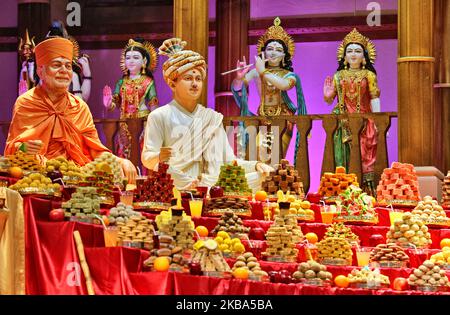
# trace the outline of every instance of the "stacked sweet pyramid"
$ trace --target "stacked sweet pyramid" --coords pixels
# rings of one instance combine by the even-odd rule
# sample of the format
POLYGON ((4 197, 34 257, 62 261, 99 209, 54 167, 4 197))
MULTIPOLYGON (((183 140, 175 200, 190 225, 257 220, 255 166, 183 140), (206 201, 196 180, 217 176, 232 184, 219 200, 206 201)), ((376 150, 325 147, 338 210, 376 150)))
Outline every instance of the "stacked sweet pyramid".
POLYGON ((446 213, 442 207, 438 204, 437 200, 433 200, 432 196, 425 196, 421 202, 420 200, 418 204, 411 213, 418 216, 425 224, 431 224, 442 225, 446 226, 450 225, 450 219, 446 217, 446 213))
POLYGON ((63 202, 61 208, 64 209, 65 215, 66 218, 75 217, 79 220, 92 220, 95 216, 99 214, 101 200, 99 196, 95 187, 78 187, 72 195, 70 200, 66 202, 63 202))
POLYGON ((130 246, 134 247, 143 248, 150 250, 154 248, 153 235, 155 234, 154 227, 151 220, 147 219, 139 213, 138 215, 134 215, 130 217, 127 221, 120 221, 115 224, 118 226, 118 242, 124 246, 130 246))
POLYGON ((359 242, 359 237, 352 231, 350 227, 346 226, 345 225, 345 224, 341 222, 337 222, 328 227, 324 235, 323 239, 332 238, 341 238, 347 240, 351 245, 354 244, 358 244, 359 242))
POLYGON ((275 171, 272 171, 269 176, 266 177, 262 185, 263 190, 264 190, 270 194, 275 195, 277 191, 281 190, 283 193, 287 193, 289 191, 293 194, 297 194, 300 198, 304 198, 305 192, 304 194, 303 184, 301 181, 297 170, 295 170, 293 165, 290 165, 288 160, 282 159, 279 164, 274 165, 275 171))
POLYGON ((8 161, 4 160, 5 165, 9 160, 9 166, 12 167, 20 167, 23 171, 38 172, 42 172, 43 168, 40 164, 35 155, 33 155, 27 154, 19 150, 13 155, 9 155, 5 157, 8 161))
POLYGON ((378 203, 388 203, 406 205, 415 205, 420 199, 417 176, 413 165, 405 163, 393 162, 390 168, 384 169, 379 183, 377 187, 377 199, 378 203))
POLYGON ((356 174, 350 173, 352 174, 346 174, 346 171, 344 167, 338 166, 336 169, 335 173, 325 172, 321 178, 319 189, 318 193, 319 192, 322 197, 328 198, 338 196, 341 192, 345 191, 350 185, 359 186, 356 174))
POLYGON ((111 168, 110 165, 105 162, 96 162, 94 168, 89 170, 87 173, 88 175, 83 178, 84 179, 77 184, 81 187, 95 187, 96 191, 100 198, 102 203, 112 205, 114 204, 114 199, 113 194, 115 177, 111 168))
POLYGON ((442 200, 441 202, 443 206, 449 207, 450 205, 450 171, 448 171, 447 176, 444 177, 442 188, 442 200))
POLYGON ((394 221, 394 223, 390 228, 386 235, 387 243, 397 243, 401 246, 410 246, 410 243, 416 247, 428 247, 432 242, 431 235, 428 231, 428 227, 424 224, 422 220, 415 215, 407 212, 402 215, 402 219, 398 219, 394 221))
POLYGON ((413 270, 408 279, 409 286, 430 286, 446 288, 444 287, 450 287, 450 283, 446 275, 446 271, 440 268, 441 267, 430 260, 425 260, 420 267, 413 270))
POLYGON ((243 195, 250 195, 252 192, 251 188, 248 185, 245 175, 245 171, 242 167, 237 164, 237 161, 233 161, 232 163, 220 166, 220 172, 218 180, 215 186, 219 186, 223 188, 224 192, 228 194, 243 195))
POLYGON ((158 243, 159 243, 159 249, 152 249, 150 252, 150 257, 144 261, 144 265, 150 268, 151 271, 154 271, 154 261, 159 257, 166 257, 170 262, 169 269, 175 271, 182 271, 180 272, 188 271, 188 261, 183 255, 183 248, 176 245, 176 243, 172 237, 165 235, 160 235, 158 243))
POLYGON ((89 163, 88 163, 81 168, 81 172, 87 175, 87 176, 91 175, 96 176, 96 173, 100 172, 109 173, 113 175, 112 182, 114 184, 122 184, 121 168, 116 156, 109 152, 102 152, 99 156, 89 163))
MULTIPOLYGON (((135 206, 139 206, 144 205, 149 202, 158 203, 162 203, 170 206, 171 199, 175 196, 173 196, 173 180, 168 172, 169 165, 165 163, 159 163, 157 172, 150 170, 147 179, 144 181, 138 181, 137 186, 135 190, 134 199, 135 206)), ((151 205, 151 208, 158 209, 157 205, 151 205)), ((165 210, 169 207, 164 206, 160 208, 165 210)))
POLYGON ((194 231, 194 224, 191 220, 190 216, 187 216, 184 212, 182 207, 180 208, 174 206, 168 211, 163 211, 157 216, 155 220, 159 231, 161 235, 165 235, 173 237, 175 246, 178 246, 184 249, 190 249, 194 243, 193 239, 194 231))
POLYGON ((218 223, 212 231, 213 234, 216 234, 222 231, 232 234, 245 234, 249 232, 250 228, 244 226, 241 218, 230 209, 225 211, 224 212, 218 222, 218 223))
POLYGON ((211 239, 205 240, 198 240, 194 245, 194 251, 192 255, 191 263, 199 263, 202 272, 231 272, 231 268, 226 261, 221 250, 220 250, 218 245, 216 241, 211 239))
POLYGON ((271 225, 266 233, 267 245, 266 251, 261 253, 270 259, 277 255, 277 260, 291 262, 297 261, 298 250, 295 245, 303 240, 303 234, 300 227, 297 224, 296 215, 288 214, 290 205, 288 202, 280 203, 280 215, 275 216, 274 223, 271 225))

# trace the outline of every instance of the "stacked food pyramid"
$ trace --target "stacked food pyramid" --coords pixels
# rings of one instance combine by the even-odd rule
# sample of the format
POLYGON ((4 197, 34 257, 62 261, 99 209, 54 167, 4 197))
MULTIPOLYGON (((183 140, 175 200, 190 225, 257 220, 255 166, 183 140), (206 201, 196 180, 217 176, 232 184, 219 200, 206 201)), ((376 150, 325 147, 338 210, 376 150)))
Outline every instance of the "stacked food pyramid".
POLYGON ((173 271, 179 271, 183 272, 188 271, 188 262, 187 258, 183 257, 183 249, 181 246, 177 246, 175 241, 172 237, 164 235, 159 235, 159 241, 160 249, 152 249, 150 253, 150 257, 144 261, 144 265, 148 267, 153 271, 154 267, 154 261, 159 257, 166 257, 169 261, 170 264, 169 269, 173 271))
POLYGON ((296 194, 298 197, 303 199, 305 194, 304 192, 303 185, 298 174, 298 171, 294 169, 294 166, 289 164, 289 161, 285 159, 282 159, 279 164, 274 165, 275 171, 272 171, 269 176, 266 177, 262 185, 263 190, 264 190, 270 194, 275 195, 277 191, 281 190, 285 193, 289 191, 292 194, 296 194))
POLYGON ((112 181, 114 185, 115 184, 122 184, 121 168, 116 156, 109 152, 104 152, 101 154, 91 162, 85 165, 81 169, 82 173, 89 175, 96 175, 93 173, 100 171, 107 173, 111 173, 113 177, 112 181))
POLYGON ((252 191, 249 187, 245 175, 245 171, 242 167, 238 165, 236 161, 234 161, 230 164, 222 165, 220 169, 220 172, 218 180, 215 186, 219 186, 223 188, 223 189, 226 194, 245 195, 251 195, 252 191))
POLYGON ((447 176, 444 177, 442 188, 442 200, 441 202, 443 206, 450 207, 450 171, 448 171, 447 176))
POLYGON ((428 232, 428 227, 424 224, 422 220, 415 215, 407 212, 402 215, 402 219, 398 219, 394 221, 394 223, 390 228, 386 235, 387 243, 397 243, 401 246, 407 247, 412 245, 416 247, 428 247, 432 243, 431 236, 430 232, 428 232))
POLYGON ((430 225, 446 226, 450 225, 450 219, 446 215, 446 213, 442 207, 438 204, 437 200, 433 200, 432 196, 425 196, 421 202, 420 200, 418 204, 411 213, 418 216, 425 224, 430 225))
POLYGON ((393 162, 390 168, 384 169, 379 183, 377 187, 377 199, 378 203, 383 204, 413 205, 415 206, 420 199, 418 183, 416 172, 412 164, 393 162))
POLYGON ((9 166, 14 167, 19 167, 24 171, 38 172, 42 172, 43 168, 40 164, 35 155, 33 155, 27 154, 19 150, 13 155, 10 155, 6 156, 6 157, 8 161, 4 161, 5 165, 9 160, 9 166))
POLYGON ((334 173, 329 172, 325 172, 322 177, 320 182, 319 191, 318 191, 322 197, 329 198, 338 196, 342 192, 346 190, 350 185, 359 186, 356 174, 350 173, 352 174, 346 174, 346 171, 344 167, 336 167, 336 172, 334 173))
POLYGON ((68 218, 75 217, 76 220, 90 222, 99 214, 101 200, 100 202, 100 196, 99 196, 95 187, 78 187, 72 195, 70 200, 66 202, 63 202, 61 206, 65 213, 65 217, 68 218))
POLYGON ((174 186, 171 176, 167 171, 169 166, 165 163, 159 163, 157 172, 150 170, 147 179, 144 181, 138 181, 134 197, 134 208, 150 208, 156 210, 167 210, 170 206, 171 199, 173 198, 173 190, 174 186))
POLYGON ((243 222, 241 218, 231 210, 226 210, 222 215, 218 222, 218 223, 212 231, 213 234, 217 234, 219 231, 223 231, 232 234, 232 235, 237 234, 245 234, 249 232, 250 228, 243 225, 243 222))
POLYGON ((179 209, 176 206, 168 211, 164 211, 157 216, 155 220, 159 230, 160 234, 169 236, 173 237, 175 246, 178 246, 184 249, 190 249, 194 243, 193 239, 194 231, 194 224, 189 216, 184 213, 183 208, 179 209))

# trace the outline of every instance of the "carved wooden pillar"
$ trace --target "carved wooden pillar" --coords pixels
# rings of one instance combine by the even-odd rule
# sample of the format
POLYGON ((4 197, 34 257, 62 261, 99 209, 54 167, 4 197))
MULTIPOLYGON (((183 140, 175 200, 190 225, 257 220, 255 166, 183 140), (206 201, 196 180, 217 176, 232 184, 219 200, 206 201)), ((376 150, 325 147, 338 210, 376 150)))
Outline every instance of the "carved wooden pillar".
POLYGON ((50 25, 50 0, 18 0, 18 33, 23 39, 25 32, 28 28, 30 36, 35 36, 35 43, 37 44, 44 39, 50 25))
POLYGON ((215 63, 215 110, 226 116, 239 116, 239 109, 235 102, 230 89, 231 84, 236 74, 235 72, 222 76, 221 73, 236 67, 237 60, 242 60, 243 55, 249 63, 248 33, 248 24, 250 17, 250 0, 223 0, 217 1, 216 12, 216 49, 215 54, 216 58, 215 63))
POLYGON ((435 59, 433 53, 433 18, 434 0, 399 0, 398 15, 398 48, 399 55, 398 62, 398 116, 399 138, 399 161, 411 163, 417 166, 438 166, 440 158, 438 153, 440 149, 435 139, 441 137, 442 131, 440 121, 439 110, 434 101, 434 88, 433 90, 435 59))
MULTIPOLYGON (((204 57, 207 63, 209 38, 208 0, 174 0, 174 37, 178 37, 186 41, 187 43, 186 49, 190 49, 199 53, 204 57)), ((207 107, 207 79, 205 79, 203 86, 203 92, 199 102, 207 107)))

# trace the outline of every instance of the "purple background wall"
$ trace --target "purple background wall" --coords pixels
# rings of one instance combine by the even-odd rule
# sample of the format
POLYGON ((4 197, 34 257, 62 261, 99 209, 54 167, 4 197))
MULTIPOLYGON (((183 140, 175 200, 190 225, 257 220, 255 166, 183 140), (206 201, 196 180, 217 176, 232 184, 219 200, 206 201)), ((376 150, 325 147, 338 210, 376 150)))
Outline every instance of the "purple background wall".
MULTIPOLYGON (((313 42, 311 43, 296 43, 296 52, 293 61, 294 70, 300 76, 307 106, 308 114, 325 114, 331 112, 333 106, 327 106, 323 99, 322 88, 325 77, 333 74, 337 66, 335 53, 340 42, 313 42)), ((366 7, 368 0, 341 0, 337 1, 321 0, 288 0, 280 1, 275 4, 273 0, 252 0, 250 9, 252 19, 280 16, 342 15, 367 14, 366 7)), ((91 50, 83 51, 91 55, 91 64, 93 76, 91 96, 88 103, 95 118, 114 118, 119 116, 118 110, 112 113, 104 111, 102 103, 102 88, 107 84, 114 88, 115 83, 121 76, 119 65, 121 49, 111 50, 91 50)), ((377 50, 377 58, 375 66, 378 73, 378 81, 381 91, 381 105, 382 111, 397 111, 397 40, 374 40, 377 50)), ((17 52, 0 52, 0 62, 2 69, 0 76, 0 121, 10 120, 13 105, 17 95, 17 52)), ((325 136, 320 122, 314 122, 309 145, 311 176, 311 190, 316 190, 320 180, 320 174, 325 136)), ((3 0, 0 12, 0 27, 17 27, 17 0, 3 0)), ((172 94, 162 77, 162 66, 165 59, 159 61, 154 74, 160 104, 166 104, 171 100, 172 94)), ((215 47, 210 46, 208 54, 208 107, 214 108, 215 47)), ((388 143, 389 162, 397 160, 397 123, 395 119, 389 132, 388 143)), ((382 12, 395 12, 397 8, 397 0, 378 1, 381 5, 382 12)), ((258 100, 255 84, 250 85, 250 110, 256 111, 258 100)), ((215 1, 210 1, 209 11, 211 20, 215 18, 215 1)), ((287 157, 292 161, 294 148, 291 144, 287 157)), ((250 56, 255 56, 256 48, 253 44, 250 48, 250 56)), ((3 152, 4 143, 0 143, 0 152, 3 152)), ((295 100, 294 91, 290 91, 291 98, 295 100)), ((7 136, 0 134, 0 140, 7 136)), ((103 131, 99 130, 101 136, 103 131)))

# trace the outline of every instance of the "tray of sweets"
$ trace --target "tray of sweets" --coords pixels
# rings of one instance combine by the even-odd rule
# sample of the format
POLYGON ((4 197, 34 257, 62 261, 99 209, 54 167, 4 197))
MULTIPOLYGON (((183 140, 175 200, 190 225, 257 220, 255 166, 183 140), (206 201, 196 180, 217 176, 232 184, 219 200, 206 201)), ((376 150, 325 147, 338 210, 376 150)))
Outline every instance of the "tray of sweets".
POLYGON ((418 203, 418 201, 414 200, 403 200, 396 199, 392 200, 385 200, 377 201, 376 205, 382 207, 386 207, 392 205, 393 207, 412 208, 416 207, 418 203))
POLYGON ((315 217, 310 215, 302 215, 296 214, 297 221, 308 221, 312 222, 315 221, 315 217))
POLYGON ((352 263, 351 259, 347 260, 348 259, 338 258, 333 258, 329 257, 331 258, 323 258, 318 260, 318 262, 324 265, 343 266, 347 266, 352 264, 352 263))
POLYGON ((27 188, 22 188, 17 191, 22 195, 38 195, 44 197, 60 197, 61 195, 61 191, 57 191, 57 190, 52 188, 48 188, 44 189, 45 188, 31 187, 25 187, 27 188))
POLYGON ((378 217, 377 215, 373 216, 364 215, 358 216, 350 215, 346 216, 338 215, 333 218, 333 221, 338 222, 342 222, 350 224, 361 225, 374 225, 378 224, 378 217))
POLYGON ((424 292, 448 292, 450 291, 450 287, 446 286, 442 286, 424 285, 410 285, 410 289, 424 292))
POLYGON ((171 206, 170 203, 158 202, 144 201, 142 202, 133 202, 133 205, 134 209, 144 210, 161 211, 167 211, 170 207, 171 206))

